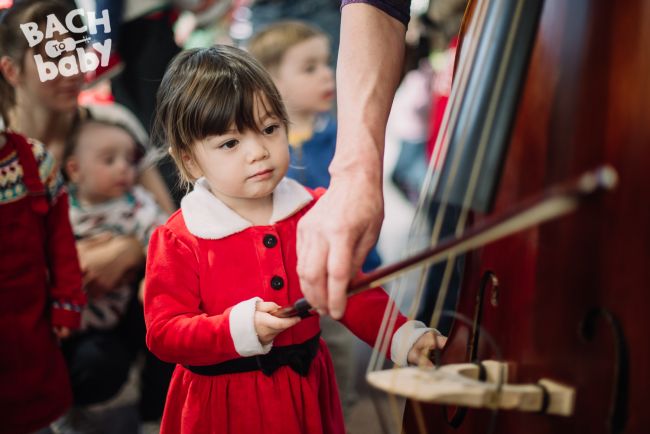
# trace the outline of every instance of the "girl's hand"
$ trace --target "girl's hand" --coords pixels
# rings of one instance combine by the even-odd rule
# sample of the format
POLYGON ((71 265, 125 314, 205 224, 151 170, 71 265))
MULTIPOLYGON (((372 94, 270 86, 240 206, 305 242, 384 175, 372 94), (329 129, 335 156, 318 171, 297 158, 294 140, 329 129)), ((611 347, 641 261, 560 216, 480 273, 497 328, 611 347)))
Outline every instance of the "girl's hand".
POLYGON ((280 318, 273 316, 269 313, 279 308, 280 306, 272 302, 256 302, 256 311, 254 317, 254 323, 256 332, 259 340, 262 345, 265 345, 273 341, 274 338, 283 331, 295 325, 300 322, 301 318, 297 317, 287 318, 280 318))
POLYGON ((71 331, 68 327, 60 326, 53 326, 53 331, 55 335, 59 341, 67 338, 71 335, 71 331))
POLYGON ((431 351, 437 348, 442 349, 448 338, 430 331, 423 334, 414 344, 407 356, 408 363, 413 365, 433 367, 433 364, 429 357, 431 351))

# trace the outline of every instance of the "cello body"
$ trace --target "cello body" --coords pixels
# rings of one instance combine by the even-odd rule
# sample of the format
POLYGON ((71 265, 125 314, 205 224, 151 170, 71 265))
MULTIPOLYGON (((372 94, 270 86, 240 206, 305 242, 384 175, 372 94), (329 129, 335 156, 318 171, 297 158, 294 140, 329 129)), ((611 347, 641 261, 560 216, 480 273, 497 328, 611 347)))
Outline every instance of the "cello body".
POLYGON ((570 416, 420 404, 426 427, 417 422, 413 403, 408 400, 404 418, 404 433, 526 433, 565 434, 645 433, 650 428, 650 411, 643 408, 643 395, 650 386, 650 227, 650 51, 650 2, 643 0, 544 0, 506 143, 504 156, 498 168, 498 179, 487 208, 473 211, 470 225, 507 211, 510 206, 553 185, 605 164, 614 168, 620 178, 615 190, 589 199, 572 214, 517 233, 466 254, 455 312, 473 320, 474 328, 454 320, 442 358, 442 364, 502 358, 508 365, 508 384, 536 383, 540 378, 549 378, 575 388, 575 406, 570 416), (486 340, 488 334, 497 345, 498 351, 486 340))

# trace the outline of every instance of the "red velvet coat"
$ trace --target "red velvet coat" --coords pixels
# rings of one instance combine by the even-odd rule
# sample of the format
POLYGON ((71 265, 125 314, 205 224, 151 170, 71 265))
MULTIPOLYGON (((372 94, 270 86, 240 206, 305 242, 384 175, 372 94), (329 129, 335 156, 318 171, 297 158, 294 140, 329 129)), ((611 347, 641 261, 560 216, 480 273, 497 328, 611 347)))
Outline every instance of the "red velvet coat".
POLYGON ((53 160, 40 143, 29 143, 21 136, 7 132, 7 142, 0 151, 0 283, 0 432, 10 434, 27 433, 46 426, 64 412, 73 402, 65 363, 52 330, 53 325, 78 328, 80 319, 79 310, 85 299, 81 289, 81 277, 74 240, 68 217, 68 200, 53 160))
MULTIPOLYGON (((303 297, 296 271, 296 226, 299 220, 325 190, 311 192, 293 181, 284 179, 274 192, 274 215, 269 226, 252 226, 227 208, 199 184, 183 201, 181 210, 173 215, 165 225, 157 229, 150 241, 146 277, 145 314, 147 326, 147 342, 151 351, 163 360, 178 363, 172 379, 163 418, 162 433, 296 434, 345 433, 342 414, 330 356, 323 340, 307 377, 302 377, 285 365, 268 377, 260 371, 214 376, 201 376, 186 369, 181 365, 209 365, 240 357, 264 353, 270 348, 261 347, 252 328, 253 297, 259 297, 285 307, 303 297), (278 243, 267 242, 270 234, 278 243)), ((389 298, 382 288, 377 288, 350 298, 342 322, 361 339, 373 346, 389 298)), ((301 343, 319 333, 319 318, 312 316, 277 336, 272 345, 279 346, 301 343)), ((396 329, 407 320, 399 316, 396 329)))

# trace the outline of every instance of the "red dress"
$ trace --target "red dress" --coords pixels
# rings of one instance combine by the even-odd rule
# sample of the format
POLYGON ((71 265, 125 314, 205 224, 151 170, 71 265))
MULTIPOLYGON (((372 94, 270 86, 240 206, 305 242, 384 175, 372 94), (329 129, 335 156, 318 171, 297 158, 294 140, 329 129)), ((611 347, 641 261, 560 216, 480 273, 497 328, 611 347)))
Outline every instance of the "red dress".
POLYGON ((21 136, 6 132, 7 142, 0 149, 0 235, 2 239, 0 251, 0 349, 0 431, 9 434, 30 432, 46 426, 64 412, 73 402, 65 364, 52 331, 54 325, 78 328, 80 319, 79 310, 85 299, 81 289, 81 277, 74 240, 68 217, 68 201, 53 160, 40 144, 29 143, 21 136))
MULTIPOLYGON (((296 224, 325 190, 309 191, 294 181, 284 179, 274 191, 274 215, 269 226, 252 226, 224 206, 214 207, 216 199, 203 189, 203 199, 197 199, 201 185, 183 199, 181 210, 175 213, 164 226, 158 228, 150 240, 146 275, 145 316, 147 327, 147 342, 151 351, 163 360, 177 363, 167 398, 161 433, 188 434, 210 433, 215 434, 344 434, 345 430, 331 358, 323 339, 306 377, 301 376, 287 366, 282 366, 270 376, 258 371, 204 377, 190 371, 182 365, 209 365, 264 352, 242 344, 242 331, 247 327, 259 347, 252 324, 240 321, 248 301, 257 296, 282 306, 290 305, 303 296, 296 271, 296 224)), ((382 288, 377 288, 350 298, 342 322, 362 340, 373 346, 389 298, 382 288)), ((319 333, 319 317, 310 317, 275 337, 273 347, 302 343, 319 333)), ((407 320, 400 315, 396 329, 407 320)))

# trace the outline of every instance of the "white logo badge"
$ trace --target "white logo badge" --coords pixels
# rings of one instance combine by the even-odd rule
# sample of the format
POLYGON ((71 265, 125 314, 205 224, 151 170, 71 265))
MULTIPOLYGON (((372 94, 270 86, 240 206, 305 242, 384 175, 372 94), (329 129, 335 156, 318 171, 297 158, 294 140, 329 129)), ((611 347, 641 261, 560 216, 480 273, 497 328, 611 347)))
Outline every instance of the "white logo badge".
POLYGON ((103 67, 107 66, 111 50, 111 39, 107 39, 103 42, 96 42, 92 44, 92 51, 86 52, 84 48, 77 46, 88 42, 91 38, 86 38, 78 40, 70 36, 60 39, 49 40, 56 35, 61 36, 71 33, 78 34, 87 32, 92 35, 97 34, 97 26, 102 26, 106 34, 111 32, 108 10, 103 10, 101 17, 97 18, 94 11, 86 13, 83 9, 76 9, 69 12, 65 19, 65 25, 53 14, 48 15, 44 34, 39 30, 36 22, 30 22, 19 25, 30 47, 34 47, 42 42, 44 38, 48 39, 44 47, 45 52, 49 58, 59 60, 51 61, 44 60, 40 54, 35 54, 34 57, 41 82, 55 79, 60 74, 66 77, 72 76, 80 72, 84 73, 96 70, 99 65, 103 67), (87 24, 79 27, 73 23, 74 17, 86 15, 87 24))

